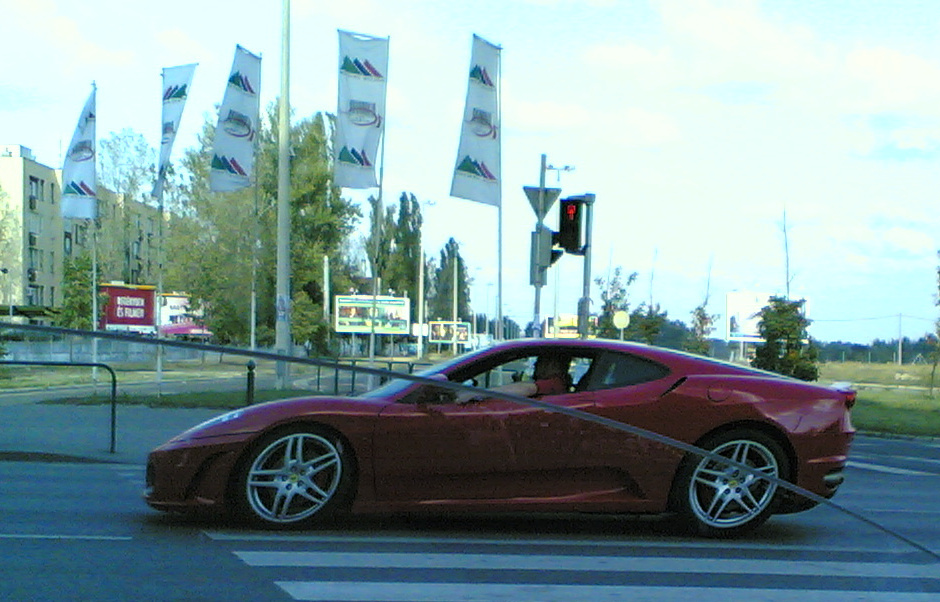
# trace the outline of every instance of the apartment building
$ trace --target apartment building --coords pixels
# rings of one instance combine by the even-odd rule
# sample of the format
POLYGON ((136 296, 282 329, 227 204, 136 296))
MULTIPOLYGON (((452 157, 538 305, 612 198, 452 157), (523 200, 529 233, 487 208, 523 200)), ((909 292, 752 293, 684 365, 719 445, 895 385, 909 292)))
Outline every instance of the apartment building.
POLYGON ((19 316, 20 320, 48 322, 63 299, 63 268, 66 257, 88 251, 97 243, 100 281, 123 280, 131 284, 151 284, 155 278, 159 211, 155 208, 98 186, 98 228, 89 220, 61 218, 61 171, 37 162, 31 150, 21 145, 0 145, 0 315, 19 316))

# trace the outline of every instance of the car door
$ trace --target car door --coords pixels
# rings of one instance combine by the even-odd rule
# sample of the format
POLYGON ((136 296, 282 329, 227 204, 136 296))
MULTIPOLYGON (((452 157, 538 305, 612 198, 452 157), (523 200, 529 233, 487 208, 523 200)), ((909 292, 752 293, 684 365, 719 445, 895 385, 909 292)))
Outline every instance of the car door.
MULTIPOLYGON (((669 434, 671 424, 686 419, 663 401, 663 396, 674 383, 675 378, 665 366, 630 353, 608 352, 602 356, 585 387, 594 393, 596 406, 594 411, 598 415, 660 434, 669 434)), ((647 501, 659 499, 668 491, 671 476, 682 456, 681 450, 645 437, 598 425, 588 426, 583 453, 589 457, 595 471, 604 469, 618 473, 625 484, 624 495, 647 501)))
POLYGON ((379 416, 375 430, 373 455, 376 495, 379 500, 406 501, 437 501, 476 500, 503 496, 516 468, 515 452, 506 417, 518 408, 512 403, 494 399, 464 404, 452 402, 438 403, 398 403, 387 406, 379 416))

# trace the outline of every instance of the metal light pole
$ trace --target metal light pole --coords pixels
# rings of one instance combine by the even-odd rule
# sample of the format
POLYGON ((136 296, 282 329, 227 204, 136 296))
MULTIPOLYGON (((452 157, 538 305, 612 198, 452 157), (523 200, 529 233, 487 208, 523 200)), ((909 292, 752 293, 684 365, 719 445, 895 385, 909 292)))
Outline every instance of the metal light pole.
MULTIPOLYGON (((290 129, 289 125, 290 111, 289 91, 290 83, 290 0, 282 0, 282 35, 281 58, 280 99, 278 110, 278 134, 279 138, 278 161, 276 281, 276 306, 275 343, 277 353, 288 355, 291 351, 290 304, 290 156, 290 129)), ((285 362, 277 362, 277 387, 281 389, 286 388, 289 375, 289 364, 285 362)))
MULTIPOLYGON (((538 263, 536 268, 539 272, 534 284, 535 291, 534 296, 533 329, 540 329, 540 299, 541 289, 543 285, 541 267, 538 263)), ((547 162, 547 158, 545 154, 541 154, 541 159, 538 198, 538 207, 545 207, 545 179, 547 162)), ((534 238, 534 243, 536 247, 534 251, 536 259, 542 256, 542 252, 539 247, 541 239, 539 235, 544 227, 540 216, 536 224, 536 235, 534 238)))
POLYGON ((452 351, 456 356, 457 350, 457 332, 458 310, 458 264, 458 256, 455 251, 453 258, 454 267, 453 268, 453 295, 452 312, 453 316, 452 341, 452 351))
POLYGON ((593 205, 595 200, 595 194, 588 193, 583 196, 586 210, 585 221, 584 269, 583 284, 583 293, 578 306, 578 330, 580 338, 587 338, 588 334, 588 321, 589 317, 591 300, 590 296, 591 274, 591 266, 593 205))

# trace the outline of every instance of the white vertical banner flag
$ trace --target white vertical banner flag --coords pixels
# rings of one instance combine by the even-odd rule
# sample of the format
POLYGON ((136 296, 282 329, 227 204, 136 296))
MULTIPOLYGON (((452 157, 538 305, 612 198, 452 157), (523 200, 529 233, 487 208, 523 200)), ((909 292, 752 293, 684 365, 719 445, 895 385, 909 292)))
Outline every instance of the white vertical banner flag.
POLYGON ((389 38, 378 38, 339 30, 339 69, 336 141, 334 145, 334 186, 359 189, 377 187, 375 166, 380 140, 384 134, 389 38))
POLYGON ((96 177, 96 87, 94 87, 84 106, 63 163, 62 182, 61 215, 65 218, 92 219, 97 218, 96 177))
POLYGON ((472 200, 496 206, 500 204, 500 149, 501 139, 498 90, 501 48, 490 43, 475 34, 473 40, 468 86, 464 115, 451 191, 451 196, 472 200))
POLYGON ((251 185, 251 176, 254 164, 254 145, 259 123, 261 58, 238 45, 223 99, 216 128, 210 172, 210 190, 217 192, 234 191, 251 185))
POLYGON ((196 64, 189 64, 175 67, 164 68, 162 72, 163 88, 161 130, 161 148, 159 160, 157 177, 153 192, 153 197, 159 197, 162 193, 172 148, 180 123, 185 104, 188 96, 196 64))

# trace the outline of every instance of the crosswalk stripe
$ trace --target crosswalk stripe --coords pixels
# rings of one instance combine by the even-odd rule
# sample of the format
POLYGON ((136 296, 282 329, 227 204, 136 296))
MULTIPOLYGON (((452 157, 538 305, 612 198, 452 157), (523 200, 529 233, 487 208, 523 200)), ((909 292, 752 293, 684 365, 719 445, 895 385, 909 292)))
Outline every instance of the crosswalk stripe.
POLYGON ((357 568, 380 569, 427 569, 560 571, 670 573, 784 575, 822 577, 899 578, 936 579, 940 577, 936 564, 858 563, 850 562, 688 558, 680 559, 621 556, 521 555, 450 553, 353 553, 331 552, 235 551, 235 555, 248 565, 256 567, 357 568))
MULTIPOLYGON (((568 585, 461 583, 408 583, 390 582, 368 583, 341 581, 310 582, 302 581, 277 581, 276 585, 295 599, 303 601, 364 602, 379 600, 386 602, 490 602, 502 600, 516 602, 569 602, 573 600, 589 600, 593 602, 619 602, 627 599, 633 602, 655 601, 662 602, 725 602, 732 597, 727 589, 703 587, 662 587, 595 585, 568 585)), ((934 602, 937 593, 878 592, 818 590, 737 589, 732 596, 736 599, 769 600, 777 602, 805 602, 809 600, 851 600, 855 602, 934 602)))

